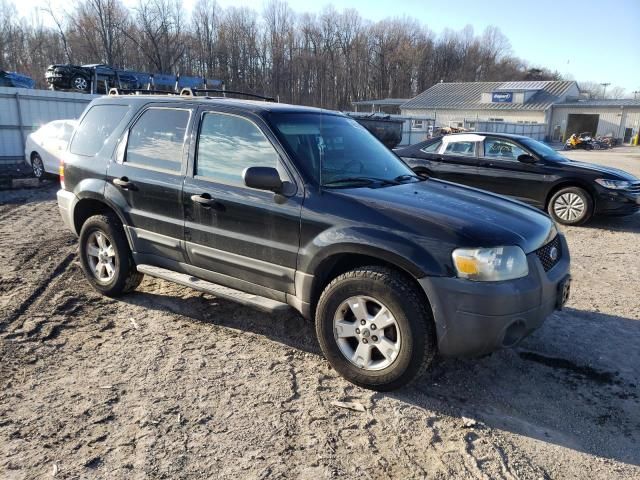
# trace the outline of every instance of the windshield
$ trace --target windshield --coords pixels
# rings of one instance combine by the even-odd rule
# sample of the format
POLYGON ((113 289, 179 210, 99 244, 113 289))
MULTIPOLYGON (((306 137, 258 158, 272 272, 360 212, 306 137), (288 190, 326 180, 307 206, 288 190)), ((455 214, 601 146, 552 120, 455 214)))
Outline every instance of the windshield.
POLYGON ((411 169, 359 124, 353 119, 335 115, 316 113, 272 113, 270 117, 272 126, 289 152, 301 169, 317 183, 334 188, 360 186, 382 186, 421 180, 411 169))
POLYGON ((569 162, 570 160, 560 154, 555 150, 551 147, 539 141, 529 138, 522 138, 520 142, 531 150, 536 154, 547 160, 559 162, 569 162))

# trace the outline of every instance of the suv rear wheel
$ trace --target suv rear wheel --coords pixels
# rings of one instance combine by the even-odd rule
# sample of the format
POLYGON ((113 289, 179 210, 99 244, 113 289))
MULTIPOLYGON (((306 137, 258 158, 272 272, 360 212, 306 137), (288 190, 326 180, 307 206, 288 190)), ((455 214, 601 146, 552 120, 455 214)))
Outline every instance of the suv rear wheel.
POLYGON ((420 376, 430 365, 436 353, 435 335, 430 311, 414 285, 400 273, 384 267, 370 266, 346 272, 335 279, 326 287, 321 296, 316 311, 316 332, 324 355, 334 368, 349 381, 363 387, 383 391, 395 389, 420 376))
POLYGON ((559 223, 566 225, 579 225, 589 220, 593 212, 593 202, 588 192, 581 188, 577 187, 569 187, 561 189, 554 194, 549 201, 548 210, 553 219, 559 223))
POLYGON ((113 214, 91 216, 82 226, 79 241, 81 264, 86 277, 95 289, 108 296, 114 296, 134 290, 141 282, 144 274, 137 272, 121 223, 113 214))

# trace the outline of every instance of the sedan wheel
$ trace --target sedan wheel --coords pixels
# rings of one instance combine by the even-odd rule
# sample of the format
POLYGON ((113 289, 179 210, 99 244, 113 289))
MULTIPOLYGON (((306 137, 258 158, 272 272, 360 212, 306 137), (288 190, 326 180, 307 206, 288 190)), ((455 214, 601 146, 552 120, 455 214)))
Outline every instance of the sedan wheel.
POLYGON ((33 173, 36 178, 40 180, 44 178, 45 171, 42 159, 41 158, 38 154, 35 154, 32 160, 32 167, 33 173))
POLYGON ((550 215, 559 223, 566 225, 577 225, 585 222, 592 216, 593 204, 590 195, 583 189, 576 187, 569 187, 556 192, 550 200, 548 210, 550 215))
POLYGON ((400 329, 396 320, 391 312, 379 301, 373 298, 365 296, 355 296, 347 299, 338 308, 334 317, 334 331, 335 339, 341 352, 348 361, 360 368, 370 371, 381 370, 390 366, 396 359, 401 347, 401 340, 400 329))

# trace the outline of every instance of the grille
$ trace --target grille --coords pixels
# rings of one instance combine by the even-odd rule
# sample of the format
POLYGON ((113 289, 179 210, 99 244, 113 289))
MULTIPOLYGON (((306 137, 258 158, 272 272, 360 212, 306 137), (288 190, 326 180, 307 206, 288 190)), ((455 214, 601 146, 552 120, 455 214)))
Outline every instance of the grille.
POLYGON ((634 183, 629 187, 629 191, 630 191, 633 193, 640 193, 640 183, 634 183))
POLYGON ((546 273, 553 268, 560 260, 562 256, 562 250, 559 236, 557 234, 553 240, 548 243, 535 251, 542 264, 546 273), (556 248, 557 254, 555 259, 553 259, 551 253, 554 247, 556 248))

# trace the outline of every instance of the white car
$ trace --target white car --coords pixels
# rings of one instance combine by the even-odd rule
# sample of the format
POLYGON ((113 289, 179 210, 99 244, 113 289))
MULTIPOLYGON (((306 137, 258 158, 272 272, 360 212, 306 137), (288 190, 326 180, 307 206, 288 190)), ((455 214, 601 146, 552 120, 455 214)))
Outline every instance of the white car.
POLYGON ((35 177, 39 179, 58 174, 60 159, 67 146, 76 125, 76 120, 56 120, 44 125, 27 137, 25 148, 25 161, 31 168, 35 177))

